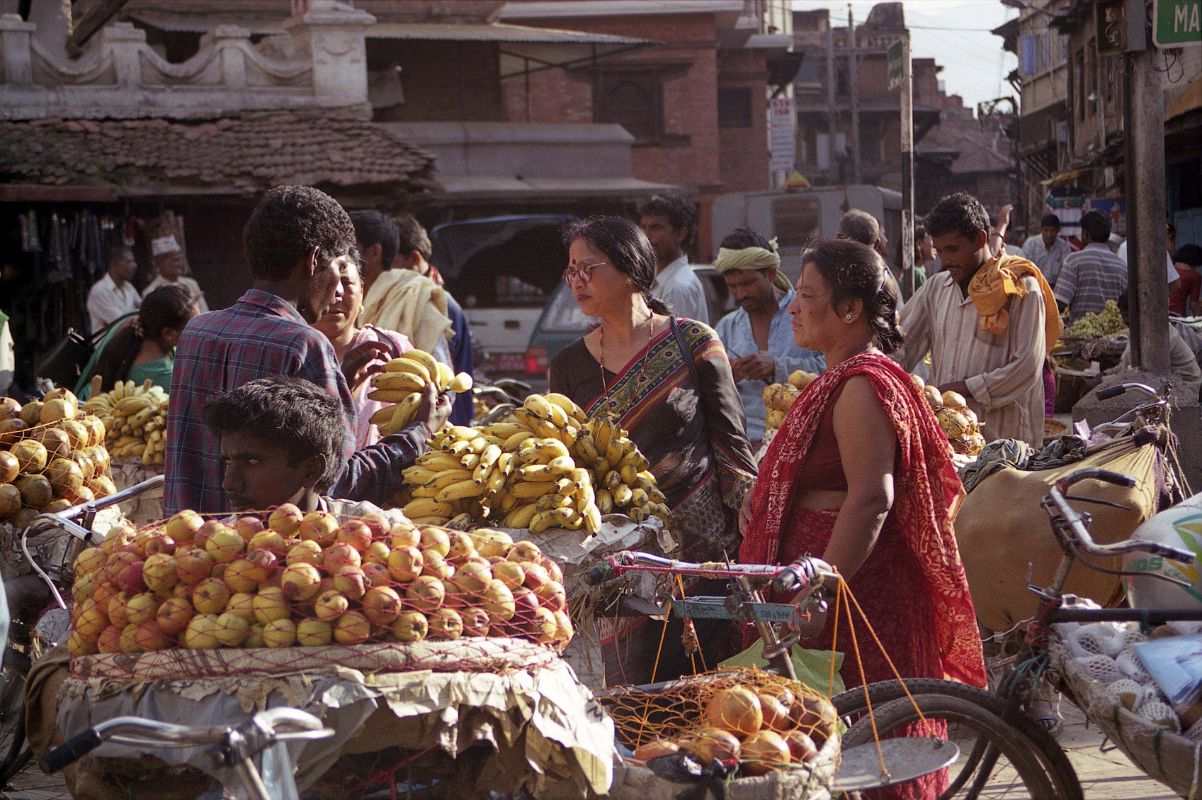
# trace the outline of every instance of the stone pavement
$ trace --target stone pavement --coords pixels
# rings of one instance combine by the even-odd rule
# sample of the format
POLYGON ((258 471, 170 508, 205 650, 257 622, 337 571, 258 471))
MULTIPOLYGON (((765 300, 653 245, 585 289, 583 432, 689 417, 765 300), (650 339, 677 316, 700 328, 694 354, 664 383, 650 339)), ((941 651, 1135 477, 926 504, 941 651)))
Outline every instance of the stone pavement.
POLYGON ((1066 722, 1058 737, 1061 744, 1068 753, 1081 782, 1086 800, 1170 800, 1177 797, 1169 788, 1148 778, 1134 766, 1123 753, 1108 743, 1106 753, 1099 749, 1103 736, 1094 725, 1086 725, 1084 717, 1076 707, 1064 702, 1061 706, 1066 722))

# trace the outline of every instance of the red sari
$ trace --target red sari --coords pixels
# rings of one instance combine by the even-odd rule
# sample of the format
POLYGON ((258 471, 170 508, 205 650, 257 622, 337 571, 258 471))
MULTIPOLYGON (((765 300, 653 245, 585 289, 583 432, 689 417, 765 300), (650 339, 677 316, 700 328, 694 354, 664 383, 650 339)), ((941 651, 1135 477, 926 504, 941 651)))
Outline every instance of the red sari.
MULTIPOLYGON (((832 424, 830 411, 848 379, 857 375, 866 377, 894 426, 897 442, 895 469, 895 500, 872 552, 848 584, 901 677, 950 678, 984 688, 986 679, 975 614, 951 524, 964 493, 951 461, 948 444, 924 398, 906 373, 892 361, 878 354, 853 357, 820 375, 795 402, 762 462, 752 501, 752 520, 739 553, 743 563, 778 563, 825 552, 838 515, 838 509, 811 510, 795 502, 807 487, 798 478, 819 432, 832 424)), ((863 680, 853 652, 845 613, 841 613, 837 649, 845 654, 841 675, 848 687, 895 678, 893 670, 861 620, 856 619, 856 637, 864 674, 863 680)), ((942 770, 915 782, 870 796, 918 798, 937 796, 947 782, 942 770)), ((915 724, 899 733, 918 736, 945 735, 941 723, 928 728, 915 724)), ((831 649, 832 619, 823 634, 809 646, 831 649)))

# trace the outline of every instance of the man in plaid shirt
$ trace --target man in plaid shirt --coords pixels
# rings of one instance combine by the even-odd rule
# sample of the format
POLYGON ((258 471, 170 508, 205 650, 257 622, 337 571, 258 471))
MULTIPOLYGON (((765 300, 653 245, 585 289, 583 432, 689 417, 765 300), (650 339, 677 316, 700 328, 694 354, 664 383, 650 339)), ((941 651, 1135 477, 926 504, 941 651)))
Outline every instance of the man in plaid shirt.
POLYGON ((431 430, 441 426, 450 410, 450 398, 436 396, 432 386, 413 423, 400 432, 356 453, 353 448, 354 413, 350 389, 380 369, 381 360, 392 356, 385 343, 375 342, 347 353, 341 368, 327 338, 310 326, 341 292, 340 271, 348 259, 353 259, 354 230, 346 211, 328 195, 309 187, 281 186, 269 191, 255 209, 243 232, 245 252, 255 283, 232 307, 196 317, 182 332, 175 357, 168 422, 165 511, 172 514, 186 507, 203 513, 224 513, 230 505, 222 487, 223 467, 217 438, 202 425, 202 410, 208 402, 254 379, 279 375, 305 378, 338 398, 346 425, 344 451, 348 460, 327 491, 332 497, 383 503, 401 486, 401 469, 425 451, 431 430))

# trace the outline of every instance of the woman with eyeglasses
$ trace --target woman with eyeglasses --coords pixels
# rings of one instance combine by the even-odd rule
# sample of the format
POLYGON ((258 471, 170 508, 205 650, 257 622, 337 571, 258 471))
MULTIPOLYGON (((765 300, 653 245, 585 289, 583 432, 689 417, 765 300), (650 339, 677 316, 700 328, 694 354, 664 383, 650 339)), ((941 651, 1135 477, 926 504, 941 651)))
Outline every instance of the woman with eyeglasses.
MULTIPOLYGON (((656 258, 649 240, 639 227, 625 218, 599 217, 571 225, 564 235, 569 247, 569 264, 563 275, 584 315, 600 320, 595 329, 560 352, 550 364, 550 390, 570 396, 591 417, 608 416, 625 428, 646 459, 673 513, 670 528, 683 558, 702 561, 734 557, 739 541, 737 514, 744 494, 754 482, 756 467, 745 433, 744 413, 724 347, 711 328, 697 321, 672 316, 669 309, 649 292, 656 273, 656 258)), ((658 627, 633 636, 627 631, 614 631, 615 647, 605 648, 607 682, 642 682, 649 679, 660 637, 658 627)), ((671 678, 690 671, 691 661, 680 646, 680 630, 668 632, 656 679, 671 678)), ((718 625, 709 637, 697 625, 705 664, 712 666, 723 653, 725 634, 718 625)))

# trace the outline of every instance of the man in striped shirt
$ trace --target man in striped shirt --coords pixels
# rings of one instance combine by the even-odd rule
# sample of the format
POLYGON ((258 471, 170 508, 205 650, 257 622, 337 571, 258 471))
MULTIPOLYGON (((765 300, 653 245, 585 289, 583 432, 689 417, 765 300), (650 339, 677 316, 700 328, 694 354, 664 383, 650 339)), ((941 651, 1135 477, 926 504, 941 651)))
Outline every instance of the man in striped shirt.
POLYGON ((1097 211, 1089 211, 1081 217, 1082 236, 1086 243, 1082 250, 1066 256, 1055 286, 1056 301, 1062 306, 1068 306, 1068 318, 1070 323, 1087 314, 1100 312, 1109 300, 1116 300, 1127 290, 1128 266, 1122 259, 1111 251, 1108 245, 1111 227, 1108 217, 1097 211))
MULTIPOLYGON (((929 352, 931 356, 930 384, 962 394, 982 423, 985 439, 1015 438, 1036 446, 1043 440, 1044 394, 1041 371, 1045 357, 1045 301, 1036 278, 1028 275, 1021 278, 1022 294, 1009 296, 1005 331, 997 334, 982 329, 982 319, 968 290, 973 277, 990 261, 988 215, 980 201, 964 192, 943 198, 924 220, 944 268, 918 289, 902 311, 900 321, 906 343, 901 361, 910 370, 929 352)), ((1002 255, 1009 261, 1017 257, 1002 255)))

